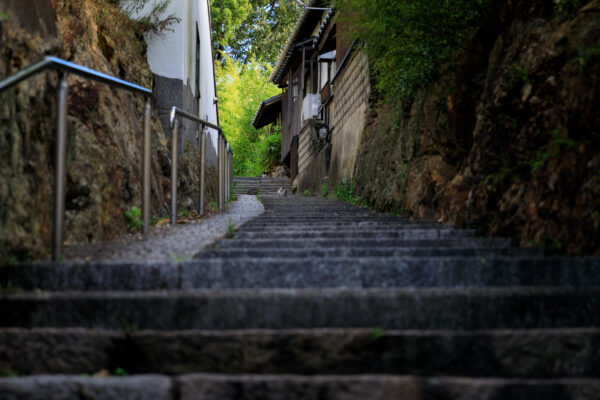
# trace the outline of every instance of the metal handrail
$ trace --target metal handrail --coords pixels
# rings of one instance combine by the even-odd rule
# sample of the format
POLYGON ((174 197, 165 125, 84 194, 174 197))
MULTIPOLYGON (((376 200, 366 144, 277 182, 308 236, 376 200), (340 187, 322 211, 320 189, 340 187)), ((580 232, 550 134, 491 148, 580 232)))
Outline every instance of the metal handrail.
POLYGON ((195 115, 174 106, 170 112, 170 126, 172 130, 171 190, 171 224, 176 224, 177 220, 177 174, 178 152, 178 140, 179 122, 177 116, 193 121, 202 126, 201 135, 201 157, 199 213, 204 215, 205 191, 206 135, 206 128, 211 128, 217 130, 219 134, 218 153, 219 185, 219 208, 222 212, 224 208, 225 199, 229 199, 229 191, 228 187, 231 181, 232 161, 231 157, 226 158, 224 153, 232 154, 221 127, 217 125, 204 120, 195 115))
POLYGON ((150 130, 151 105, 150 101, 152 94, 151 90, 86 67, 51 56, 46 56, 42 61, 22 70, 0 82, 0 92, 10 88, 31 77, 48 69, 56 69, 59 73, 59 81, 57 93, 57 135, 55 151, 54 207, 53 222, 52 245, 53 252, 52 257, 54 261, 58 261, 63 251, 63 237, 65 205, 66 155, 67 134, 66 129, 67 103, 68 89, 67 74, 71 73, 115 87, 141 94, 145 97, 144 115, 143 122, 144 126, 143 155, 142 209, 143 223, 143 233, 147 233, 149 229, 150 213, 150 155, 151 151, 150 130))

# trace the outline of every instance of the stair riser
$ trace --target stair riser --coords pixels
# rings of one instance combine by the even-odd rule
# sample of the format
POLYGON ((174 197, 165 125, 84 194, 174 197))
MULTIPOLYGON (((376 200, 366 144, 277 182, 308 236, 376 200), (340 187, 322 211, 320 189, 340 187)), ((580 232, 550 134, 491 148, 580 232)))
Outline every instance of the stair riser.
POLYGON ((76 264, 18 266, 2 269, 0 281, 26 290, 39 289, 56 291, 65 290, 147 290, 182 289, 307 288, 348 287, 359 288, 422 287, 548 286, 600 286, 600 263, 582 260, 578 262, 567 259, 515 258, 492 258, 446 257, 434 258, 428 257, 408 259, 381 258, 303 259, 268 258, 250 259, 221 259, 211 258, 180 264, 157 264, 152 266, 141 264, 98 264, 83 266, 76 264))
POLYGON ((155 331, 123 333, 77 329, 58 330, 52 329, 0 329, 0 370, 34 374, 77 374, 122 368, 129 373, 145 373, 176 374, 202 372, 230 374, 248 373, 259 374, 364 374, 370 373, 433 376, 457 376, 526 378, 581 377, 600 376, 600 354, 596 351, 600 342, 600 332, 596 330, 548 330, 543 335, 538 331, 510 331, 471 333, 427 333, 384 331, 375 336, 373 330, 345 330, 247 331, 217 332, 193 331, 164 333, 155 331))
POLYGON ((417 239, 412 240, 404 239, 357 239, 350 238, 342 240, 334 239, 283 239, 279 240, 273 239, 258 239, 246 240, 242 239, 228 240, 223 240, 217 244, 222 248, 250 248, 254 249, 269 248, 288 248, 307 249, 330 248, 357 247, 407 247, 411 248, 438 247, 469 248, 505 248, 512 247, 513 241, 508 239, 462 238, 423 239, 425 240, 417 239))
POLYGON ((363 376, 359 377, 325 376, 310 377, 300 376, 241 376, 235 375, 225 376, 201 374, 170 378, 159 376, 116 378, 48 377, 30 378, 0 378, 0 399, 19 398, 53 400, 75 399, 116 400, 150 399, 157 400, 283 400, 317 399, 324 400, 355 400, 360 399, 383 400, 397 399, 408 400, 466 400, 470 399, 487 400, 507 399, 516 400, 598 400, 597 394, 600 390, 600 382, 592 379, 570 379, 551 381, 507 380, 484 380, 456 378, 423 379, 414 377, 392 376, 363 376))
POLYGON ((8 327, 87 327, 121 329, 124 320, 143 329, 171 330, 190 329, 275 329, 341 327, 382 327, 386 329, 521 329, 598 326, 600 322, 600 289, 496 289, 481 289, 439 290, 288 290, 165 292, 135 293, 92 293, 21 295, 8 296, 0 301, 0 325, 8 327))
MULTIPOLYGON (((284 231, 276 234, 277 240, 284 239, 316 239, 323 238, 338 239, 353 238, 376 239, 434 239, 445 238, 474 237, 477 232, 469 230, 417 230, 403 230, 395 231, 391 230, 385 231, 368 230, 348 231, 319 231, 287 232, 284 231)), ((238 239, 264 239, 266 240, 273 239, 273 233, 253 232, 248 232, 244 230, 238 234, 238 239)))

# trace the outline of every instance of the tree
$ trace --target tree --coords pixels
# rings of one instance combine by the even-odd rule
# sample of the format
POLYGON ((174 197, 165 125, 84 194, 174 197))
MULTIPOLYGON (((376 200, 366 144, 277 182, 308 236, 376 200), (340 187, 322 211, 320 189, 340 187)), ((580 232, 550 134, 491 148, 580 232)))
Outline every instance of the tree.
POLYGON ((259 176, 263 171, 268 170, 279 161, 281 136, 277 128, 264 128, 257 131, 251 124, 258 107, 262 101, 279 93, 279 89, 267 81, 272 68, 251 59, 245 64, 225 56, 224 62, 216 66, 217 80, 217 89, 219 93, 219 108, 221 125, 234 154, 234 175, 240 175, 259 176))
POLYGON ((224 60, 225 55, 246 64, 251 59, 258 60, 273 66, 277 60, 303 10, 301 6, 294 1, 283 0, 211 0, 211 14, 214 46, 217 59, 224 60))

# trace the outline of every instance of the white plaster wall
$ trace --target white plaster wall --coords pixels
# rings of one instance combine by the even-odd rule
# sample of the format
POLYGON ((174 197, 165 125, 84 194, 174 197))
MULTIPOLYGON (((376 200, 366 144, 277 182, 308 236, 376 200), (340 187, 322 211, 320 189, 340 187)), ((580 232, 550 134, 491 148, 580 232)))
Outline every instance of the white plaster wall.
MULTIPOLYGON (((172 0, 164 13, 164 17, 172 15, 180 19, 180 22, 169 26, 172 31, 166 32, 160 36, 153 35, 146 38, 148 46, 147 55, 148 62, 153 73, 169 78, 179 79, 186 85, 190 85, 194 93, 196 88, 195 75, 195 63, 196 29, 199 29, 201 52, 200 81, 201 95, 198 114, 201 118, 215 124, 219 124, 217 106, 212 102, 216 96, 214 84, 214 70, 211 37, 209 4, 207 0, 172 0)), ((218 140, 218 133, 211 129, 212 142, 216 151, 218 140)), ((139 14, 144 15, 153 7, 154 1, 150 1, 139 14)))

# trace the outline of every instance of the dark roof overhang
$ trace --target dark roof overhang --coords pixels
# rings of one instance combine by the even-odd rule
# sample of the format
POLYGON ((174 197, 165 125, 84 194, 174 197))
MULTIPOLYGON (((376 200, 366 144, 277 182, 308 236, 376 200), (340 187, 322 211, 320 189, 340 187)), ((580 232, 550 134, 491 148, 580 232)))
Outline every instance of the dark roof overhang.
POLYGON ((278 95, 263 101, 260 105, 253 119, 252 124, 257 130, 272 123, 276 122, 278 117, 282 111, 282 94, 278 95))

